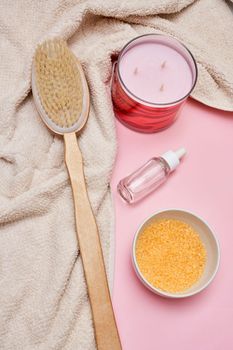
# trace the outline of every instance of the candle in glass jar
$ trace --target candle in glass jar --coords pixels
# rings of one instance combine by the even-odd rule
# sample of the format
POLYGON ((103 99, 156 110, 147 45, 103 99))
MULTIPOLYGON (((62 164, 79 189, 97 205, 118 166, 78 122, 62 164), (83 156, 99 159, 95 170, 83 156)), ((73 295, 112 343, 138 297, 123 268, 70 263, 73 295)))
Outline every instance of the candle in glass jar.
POLYGON ((183 104, 194 88, 197 78, 197 67, 194 59, 191 53, 185 46, 175 39, 169 36, 153 34, 149 34, 135 38, 126 45, 120 53, 113 73, 112 86, 112 97, 115 114, 120 121, 132 129, 143 132, 155 132, 165 128, 172 124, 176 118, 183 104))

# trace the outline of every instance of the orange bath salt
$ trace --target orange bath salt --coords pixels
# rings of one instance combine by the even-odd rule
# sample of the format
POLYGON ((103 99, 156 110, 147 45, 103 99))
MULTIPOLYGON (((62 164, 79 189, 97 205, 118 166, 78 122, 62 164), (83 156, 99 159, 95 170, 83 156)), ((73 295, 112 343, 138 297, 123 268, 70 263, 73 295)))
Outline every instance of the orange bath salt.
POLYGON ((198 233, 188 223, 174 219, 162 219, 153 222, 146 226, 139 236, 136 245, 136 258, 139 269, 144 278, 153 286, 162 290, 173 293, 182 292, 188 289, 198 281, 202 275, 205 267, 206 259, 206 250, 202 242, 198 233))

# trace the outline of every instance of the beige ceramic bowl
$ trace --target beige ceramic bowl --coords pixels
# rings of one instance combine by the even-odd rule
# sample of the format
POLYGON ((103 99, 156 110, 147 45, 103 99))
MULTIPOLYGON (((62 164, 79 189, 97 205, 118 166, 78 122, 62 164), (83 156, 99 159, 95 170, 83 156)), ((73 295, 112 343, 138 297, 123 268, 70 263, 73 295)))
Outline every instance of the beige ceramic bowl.
POLYGON ((136 233, 133 244, 133 264, 138 277, 145 286, 153 292, 157 294, 165 297, 176 298, 182 298, 191 296, 196 294, 200 292, 208 286, 215 276, 219 266, 220 257, 220 253, 219 244, 217 239, 212 230, 205 221, 196 215, 190 212, 178 209, 167 209, 169 210, 160 211, 154 214, 144 221, 136 233), (199 281, 189 289, 183 292, 177 293, 172 293, 163 291, 151 285, 144 277, 141 273, 138 266, 136 258, 136 248, 137 240, 144 228, 146 226, 156 219, 166 219, 174 219, 181 220, 187 223, 193 227, 199 234, 201 239, 205 246, 207 253, 207 259, 205 269, 203 274, 199 281))

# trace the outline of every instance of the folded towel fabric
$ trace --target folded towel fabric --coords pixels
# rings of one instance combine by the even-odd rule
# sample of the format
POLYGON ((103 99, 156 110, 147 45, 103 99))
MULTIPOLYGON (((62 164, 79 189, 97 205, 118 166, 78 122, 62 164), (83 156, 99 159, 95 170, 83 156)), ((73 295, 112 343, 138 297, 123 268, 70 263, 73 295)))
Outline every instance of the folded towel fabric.
POLYGON ((58 349, 93 350, 95 346, 90 310, 82 267, 76 239, 71 191, 64 163, 63 141, 44 126, 36 112, 30 91, 31 62, 36 45, 45 38, 57 36, 67 39, 71 48, 83 64, 91 94, 90 118, 85 129, 78 139, 84 157, 85 171, 91 202, 98 222, 108 275, 111 283, 113 273, 114 219, 109 185, 116 149, 114 122, 110 93, 111 55, 118 53, 127 41, 138 35, 148 33, 166 33, 179 39, 191 49, 197 61, 199 70, 198 83, 193 93, 194 98, 211 106, 233 111, 233 64, 233 24, 231 11, 225 1, 213 0, 158 0, 152 1, 130 0, 81 0, 43 0, 39 1, 21 0, 3 0, 0 4, 0 56, 0 228, 0 339, 1 349, 38 350, 58 349))

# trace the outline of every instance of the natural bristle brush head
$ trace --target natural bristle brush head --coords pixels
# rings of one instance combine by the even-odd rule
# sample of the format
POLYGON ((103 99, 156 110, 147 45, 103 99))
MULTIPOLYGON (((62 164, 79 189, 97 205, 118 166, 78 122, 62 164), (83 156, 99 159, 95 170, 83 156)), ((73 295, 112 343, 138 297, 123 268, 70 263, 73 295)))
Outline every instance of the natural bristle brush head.
POLYGON ((32 91, 38 111, 46 125, 55 132, 61 134, 79 131, 84 125, 88 117, 89 105, 89 93, 85 77, 81 65, 75 55, 69 49, 65 41, 58 39, 54 39, 45 42, 38 46, 35 53, 32 69, 32 91))

